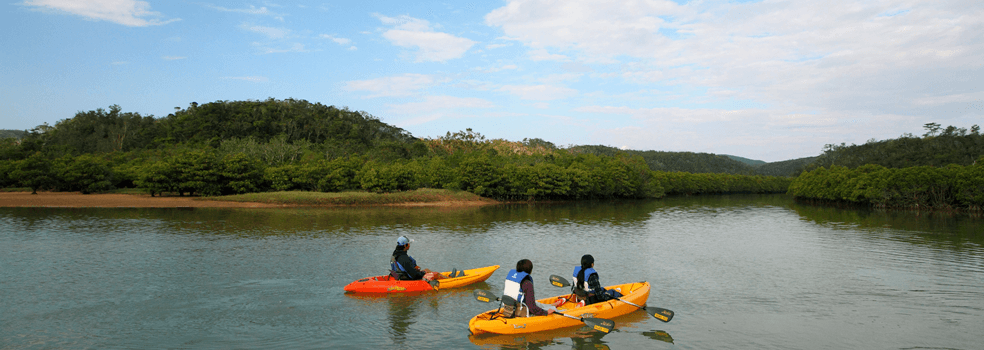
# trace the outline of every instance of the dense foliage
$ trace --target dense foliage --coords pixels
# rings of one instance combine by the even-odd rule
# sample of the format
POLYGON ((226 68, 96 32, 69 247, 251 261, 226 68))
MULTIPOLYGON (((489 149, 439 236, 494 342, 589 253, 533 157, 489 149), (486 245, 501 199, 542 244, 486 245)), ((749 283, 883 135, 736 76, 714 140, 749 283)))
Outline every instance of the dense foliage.
POLYGON ((977 125, 972 126, 969 130, 952 126, 942 128, 938 123, 928 123, 923 127, 928 131, 921 137, 916 137, 910 134, 905 134, 898 138, 879 141, 871 140, 862 145, 826 145, 823 154, 808 166, 808 170, 823 167, 829 168, 834 165, 841 166, 853 169, 868 164, 875 164, 888 168, 901 168, 919 166, 943 167, 951 164, 969 165, 984 154, 984 136, 977 125))
POLYGON ((596 146, 561 148, 539 138, 520 141, 490 140, 470 129, 431 139, 418 139, 403 130, 383 123, 366 113, 290 99, 281 101, 271 99, 264 101, 221 101, 188 107, 161 119, 122 112, 119 106, 77 113, 75 117, 29 130, 22 140, 4 139, 0 143, 0 185, 90 193, 116 188, 140 188, 152 195, 165 194, 210 196, 272 191, 334 192, 356 190, 383 193, 415 190, 423 188, 462 190, 486 197, 507 200, 557 200, 603 198, 650 198, 673 194, 745 192, 784 192, 789 179, 727 174, 695 174, 666 170, 691 169, 699 171, 733 168, 744 165, 724 157, 706 154, 624 151, 596 146))
POLYGON ((18 139, 23 137, 26 133, 25 131, 19 130, 0 129, 0 139, 11 138, 13 138, 18 139))
POLYGON ((575 146, 570 148, 572 152, 600 155, 612 156, 620 154, 642 157, 650 168, 657 171, 676 171, 692 173, 721 173, 749 175, 754 173, 754 167, 726 156, 704 153, 624 150, 606 146, 595 145, 593 146, 575 146))
POLYGON ((944 167, 921 166, 902 168, 888 168, 875 164, 868 164, 852 169, 836 165, 829 168, 823 167, 804 173, 795 179, 789 187, 789 193, 796 197, 823 201, 846 202, 878 207, 923 209, 927 208, 942 209, 958 209, 981 210, 984 206, 984 157, 980 157, 974 164, 965 166, 952 164, 944 167))
POLYGON ((774 176, 798 176, 810 164, 815 161, 816 157, 807 157, 763 164, 755 168, 755 173, 759 175, 774 176))

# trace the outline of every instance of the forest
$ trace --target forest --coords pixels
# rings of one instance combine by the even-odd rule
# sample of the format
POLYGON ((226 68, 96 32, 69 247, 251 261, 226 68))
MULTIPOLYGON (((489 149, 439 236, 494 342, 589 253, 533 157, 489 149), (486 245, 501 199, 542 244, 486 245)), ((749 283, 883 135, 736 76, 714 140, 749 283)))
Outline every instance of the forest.
POLYGON ((880 141, 872 140, 862 145, 827 145, 822 154, 806 167, 806 171, 794 179, 788 192, 799 199, 826 202, 844 202, 883 208, 957 210, 981 211, 984 206, 984 138, 977 124, 968 129, 951 126, 942 128, 937 122, 923 125, 927 132, 920 137, 905 134, 898 138, 880 141))
POLYGON ((153 195, 168 194, 208 196, 270 191, 312 191, 331 192, 351 190, 390 192, 429 188, 463 190, 494 199, 511 200, 554 200, 624 198, 657 198, 669 194, 785 192, 792 180, 788 177, 755 175, 741 163, 722 156, 648 151, 625 151, 599 146, 557 147, 549 142, 534 138, 520 141, 490 140, 470 129, 434 138, 417 138, 402 129, 384 123, 368 113, 294 99, 265 101, 217 101, 200 105, 195 102, 161 119, 124 111, 118 106, 77 113, 74 117, 31 129, 19 137, 0 139, 0 187, 27 187, 31 189, 93 193, 123 188, 137 188, 153 195))

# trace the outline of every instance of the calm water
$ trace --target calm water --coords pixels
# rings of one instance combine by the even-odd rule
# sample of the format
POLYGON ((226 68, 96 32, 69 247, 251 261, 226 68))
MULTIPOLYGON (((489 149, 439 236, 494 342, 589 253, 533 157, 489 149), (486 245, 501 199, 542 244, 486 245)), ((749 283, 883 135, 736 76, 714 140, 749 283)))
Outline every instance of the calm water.
POLYGON ((830 349, 983 349, 984 341, 984 220, 977 217, 858 211, 795 204, 786 196, 712 196, 648 201, 506 206, 462 209, 52 209, 0 208, 0 349, 99 348, 246 349, 293 348, 525 348, 830 349), (467 321, 491 306, 472 299, 472 288, 501 292, 505 272, 521 258, 533 259, 538 297, 564 293, 546 282, 550 274, 568 275, 584 253, 593 254, 604 285, 646 280, 654 286, 648 304, 676 311, 674 320, 665 324, 639 312, 615 319, 618 330, 604 336, 572 328, 520 337, 469 337, 467 321), (416 295, 367 296, 345 295, 343 286, 358 278, 385 273, 397 236, 407 234, 416 240, 409 252, 425 267, 444 270, 503 265, 488 281, 469 288, 416 295))

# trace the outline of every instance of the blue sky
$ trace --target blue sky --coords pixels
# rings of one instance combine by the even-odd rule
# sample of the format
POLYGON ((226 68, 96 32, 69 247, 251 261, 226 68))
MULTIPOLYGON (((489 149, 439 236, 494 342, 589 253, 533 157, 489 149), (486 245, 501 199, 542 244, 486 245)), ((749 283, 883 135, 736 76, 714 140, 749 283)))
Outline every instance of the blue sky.
POLYGON ((771 162, 818 155, 826 143, 858 143, 923 133, 922 125, 932 122, 969 128, 984 121, 984 2, 974 1, 621 1, 403 1, 337 2, 66 0, 16 0, 0 6, 0 129, 27 129, 73 117, 75 113, 119 104, 124 111, 161 117, 190 104, 226 100, 300 99, 364 111, 420 137, 435 137, 469 128, 491 139, 541 138, 559 145, 603 145, 636 150, 685 151, 729 154, 771 162))

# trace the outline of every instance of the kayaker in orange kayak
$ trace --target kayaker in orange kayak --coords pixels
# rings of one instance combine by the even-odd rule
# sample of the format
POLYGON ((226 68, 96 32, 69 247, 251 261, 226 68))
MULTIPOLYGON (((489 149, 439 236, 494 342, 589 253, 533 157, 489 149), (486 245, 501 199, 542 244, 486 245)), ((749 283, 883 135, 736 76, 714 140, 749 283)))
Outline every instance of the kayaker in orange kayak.
POLYGON ((428 269, 422 269, 418 266, 416 260, 407 254, 410 247, 410 243, 414 240, 404 236, 400 236, 397 240, 397 245, 391 257, 391 267, 390 265, 391 276, 399 280, 436 280, 446 278, 441 273, 435 272, 428 269))
POLYGON ((622 294, 614 290, 607 290, 602 287, 597 271, 593 268, 594 264, 594 259, 592 255, 587 254, 582 256, 580 266, 575 267, 573 274, 574 282, 572 289, 577 298, 579 306, 605 301, 622 296, 622 294))
POLYGON ((538 303, 535 296, 533 282, 531 274, 533 267, 532 262, 527 259, 523 259, 517 262, 516 268, 508 272, 503 291, 503 295, 511 297, 519 303, 515 309, 509 306, 503 307, 502 313, 506 318, 515 317, 542 316, 549 315, 557 310, 554 306, 538 303))

